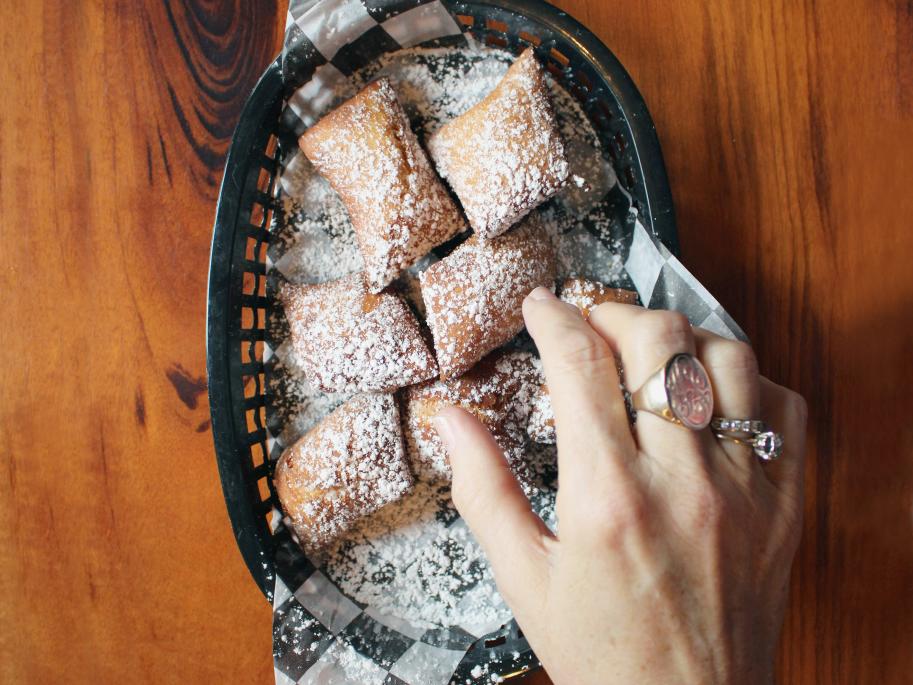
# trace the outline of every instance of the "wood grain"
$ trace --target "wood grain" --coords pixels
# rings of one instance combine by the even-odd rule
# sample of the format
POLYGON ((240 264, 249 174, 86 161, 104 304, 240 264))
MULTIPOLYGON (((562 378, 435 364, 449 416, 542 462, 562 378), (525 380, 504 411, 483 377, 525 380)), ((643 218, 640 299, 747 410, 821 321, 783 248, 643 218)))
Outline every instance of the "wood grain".
POLYGON ((216 682, 270 682, 270 609, 253 585, 234 544, 218 482, 205 393, 205 290, 215 201, 230 137, 246 95, 278 48, 285 9, 268 2, 128 2, 0 3, 2 114, 0 118, 0 196, 2 240, 0 366, 0 683, 98 682, 216 682))
MULTIPOLYGON (((231 132, 253 82, 278 49, 286 7, 280 1, 84 2, 0 3, 0 87, 0 245, 0 682, 271 682, 269 611, 236 551, 219 490, 205 400, 204 315, 209 243, 216 195, 231 132)), ((796 568, 778 672, 785 683, 908 683, 913 667, 913 425, 910 414, 913 272, 910 268, 913 160, 913 10, 908 2, 749 2, 563 0, 559 4, 594 30, 626 64, 653 112, 670 174, 685 262, 747 330, 768 376, 803 391, 812 408, 805 533, 796 568)))

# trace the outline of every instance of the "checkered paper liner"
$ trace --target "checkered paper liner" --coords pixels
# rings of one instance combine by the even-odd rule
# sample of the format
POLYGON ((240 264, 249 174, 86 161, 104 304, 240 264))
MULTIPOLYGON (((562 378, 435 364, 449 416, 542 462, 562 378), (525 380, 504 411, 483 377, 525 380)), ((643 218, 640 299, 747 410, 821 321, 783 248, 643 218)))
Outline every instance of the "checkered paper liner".
MULTIPOLYGON (((273 516, 277 574, 273 597, 273 649, 276 684, 305 683, 343 685, 447 685, 469 649, 481 638, 517 635, 515 621, 492 634, 474 634, 460 627, 428 630, 378 612, 345 596, 336 585, 302 553, 278 514, 273 516)), ((287 142, 283 166, 288 167, 297 152, 293 141, 325 112, 337 84, 373 58, 387 52, 427 43, 458 45, 463 40, 461 28, 439 0, 290 0, 282 57, 286 102, 281 116, 287 142)), ((630 195, 617 183, 610 192, 622 207, 622 238, 612 246, 624 258, 625 284, 636 289, 643 304, 651 308, 676 310, 685 314, 693 324, 729 338, 745 339, 744 333, 720 305, 668 249, 643 226, 630 195)), ((536 662, 528 651, 499 666, 500 672, 518 671, 536 662)), ((270 455, 276 457, 283 445, 271 436, 270 455)), ((281 353, 268 348, 266 358, 281 353)))

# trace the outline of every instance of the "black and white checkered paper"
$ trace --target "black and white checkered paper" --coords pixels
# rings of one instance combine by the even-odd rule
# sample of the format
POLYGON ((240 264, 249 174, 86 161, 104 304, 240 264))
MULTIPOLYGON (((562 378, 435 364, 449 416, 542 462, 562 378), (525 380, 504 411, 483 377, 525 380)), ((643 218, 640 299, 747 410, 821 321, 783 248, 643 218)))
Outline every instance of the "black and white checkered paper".
MULTIPOLYGON (((273 644, 276 684, 377 685, 447 685, 470 647, 481 637, 459 628, 427 630, 377 612, 346 597, 330 579, 304 556, 278 516, 274 516, 277 577, 273 597, 273 644)), ((440 0, 290 0, 282 57, 286 102, 281 119, 289 140, 294 140, 326 112, 338 83, 383 53, 427 43, 458 44, 464 40, 459 25, 440 0)), ((745 339, 744 333, 719 304, 668 249, 642 225, 627 194, 618 186, 615 191, 628 198, 628 219, 622 242, 625 269, 642 302, 650 308, 678 310, 686 315, 692 323, 726 337, 745 339)), ((509 665, 509 670, 519 670, 534 660, 528 653, 509 665)), ((287 166, 298 150, 289 144, 283 164, 287 166)), ((272 437, 270 455, 277 455, 280 447, 272 437)), ((515 625, 500 629, 505 633, 517 630, 515 625)))

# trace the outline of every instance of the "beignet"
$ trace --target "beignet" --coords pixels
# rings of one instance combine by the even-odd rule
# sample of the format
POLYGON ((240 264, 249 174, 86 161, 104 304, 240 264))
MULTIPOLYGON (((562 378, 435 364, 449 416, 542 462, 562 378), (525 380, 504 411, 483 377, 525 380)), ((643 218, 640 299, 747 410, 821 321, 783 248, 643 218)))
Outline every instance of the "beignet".
POLYGON ((323 392, 384 392, 433 378, 438 372, 436 361, 421 334, 417 320, 407 305, 398 295, 387 292, 372 294, 368 292, 363 276, 359 273, 318 285, 284 285, 279 294, 290 326, 292 345, 299 358, 305 376, 312 385, 323 392))
POLYGON ((406 116, 389 81, 384 77, 372 83, 306 131, 299 140, 299 147, 340 196, 349 213, 363 261, 370 292, 378 292, 392 281, 401 270, 410 266, 436 246, 464 230, 465 226, 458 209, 434 171, 411 129, 406 116))
POLYGON ((319 552, 350 528, 355 521, 400 498, 411 490, 414 484, 404 453, 397 403, 392 394, 366 394, 353 397, 330 414, 282 454, 277 465, 274 482, 281 504, 306 552, 319 552))
POLYGON ((523 329, 524 324, 521 308, 523 299, 538 285, 553 289, 555 276, 554 251, 548 236, 535 215, 514 230, 491 241, 481 241, 478 236, 473 236, 442 260, 430 266, 421 276, 421 288, 442 379, 461 375, 487 354, 507 342, 523 329))
POLYGON ((637 304, 637 292, 629 290, 610 288, 599 282, 580 278, 569 278, 564 281, 560 287, 559 294, 560 299, 576 306, 581 310, 584 318, 588 318, 592 309, 606 302, 615 302, 627 304, 637 304))
POLYGON ((504 232, 539 204, 553 195, 565 185, 569 173, 564 144, 557 129, 543 72, 531 49, 526 49, 515 61, 493 91, 480 102, 444 126, 428 140, 429 152, 439 172, 449 183, 460 200, 471 227, 482 239, 490 239, 504 232))
POLYGON ((418 478, 427 480, 450 479, 451 471, 447 454, 433 424, 433 418, 444 408, 452 405, 461 407, 474 415, 488 428, 503 451, 511 467, 521 478, 529 475, 522 458, 526 441, 526 427, 533 394, 539 386, 539 376, 535 364, 536 360, 530 353, 517 351, 507 352, 499 351, 488 356, 462 376, 443 381, 430 382, 408 388, 404 394, 403 425, 406 450, 414 472, 418 478))

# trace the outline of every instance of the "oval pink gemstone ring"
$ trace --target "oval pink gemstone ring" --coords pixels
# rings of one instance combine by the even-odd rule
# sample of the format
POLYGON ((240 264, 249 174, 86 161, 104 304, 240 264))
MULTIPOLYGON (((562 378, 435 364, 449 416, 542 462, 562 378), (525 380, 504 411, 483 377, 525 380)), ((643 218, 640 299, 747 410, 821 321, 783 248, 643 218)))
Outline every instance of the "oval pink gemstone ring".
POLYGON ((641 387, 632 396, 632 407, 638 411, 646 411, 693 430, 700 430, 709 426, 713 413, 714 403, 712 389, 709 378, 703 366, 697 358, 690 354, 682 353, 671 356, 665 364, 647 379, 641 387))

